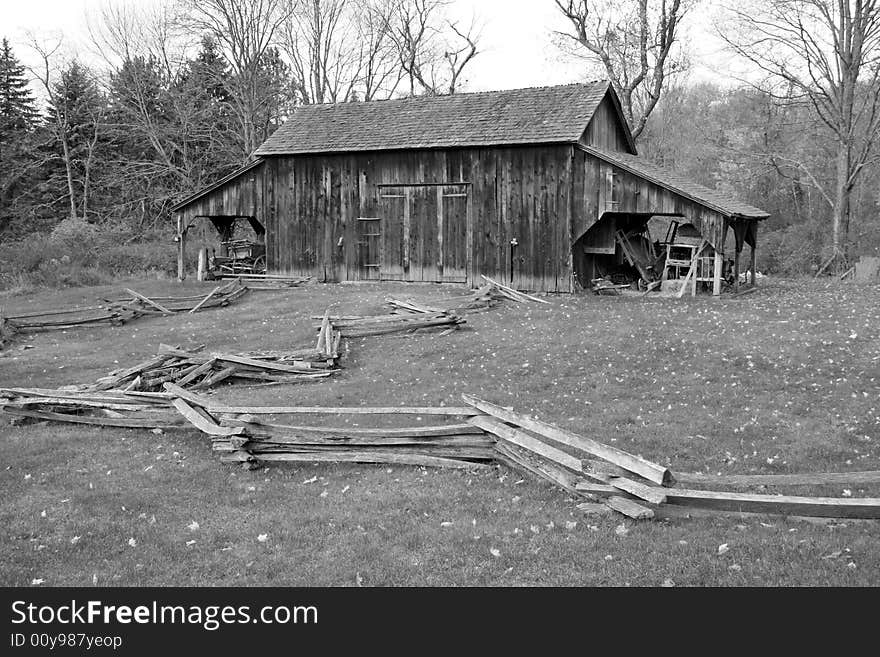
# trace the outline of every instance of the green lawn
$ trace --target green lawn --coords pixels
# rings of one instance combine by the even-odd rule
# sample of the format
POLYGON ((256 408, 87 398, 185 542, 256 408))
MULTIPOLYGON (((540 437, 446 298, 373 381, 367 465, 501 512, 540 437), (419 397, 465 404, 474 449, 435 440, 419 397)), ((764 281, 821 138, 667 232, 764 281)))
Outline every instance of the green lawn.
MULTIPOLYGON (((0 585, 92 585, 662 585, 880 585, 880 521, 807 522, 771 516, 713 516, 635 523, 618 516, 584 517, 566 493, 506 467, 471 472, 404 467, 333 465, 280 466, 249 471, 219 463, 206 438, 194 432, 165 433, 49 424, 14 427, 0 423, 0 524, 0 585)), ((749 297, 719 300, 576 296, 551 297, 552 305, 503 303, 491 311, 467 316, 467 329, 448 335, 386 336, 347 340, 341 375, 320 383, 259 388, 223 387, 215 394, 222 399, 256 404, 345 405, 458 405, 465 392, 529 413, 683 471, 733 473, 880 470, 880 307, 876 287, 776 280, 749 297)), ((19 338, 0 358, 0 385, 51 387, 92 381, 114 368, 146 359, 162 342, 237 351, 292 348, 313 342, 310 317, 331 305, 340 314, 375 313, 388 295, 450 295, 461 290, 431 285, 313 285, 287 291, 251 292, 231 307, 184 316, 144 318, 120 328, 81 329, 19 338)), ((128 286, 150 295, 212 289, 212 284, 151 281, 0 298, 8 314, 84 304, 128 286)), ((851 496, 880 496, 880 487, 851 486, 851 496)), ((807 492, 840 497, 844 486, 824 486, 807 492)), ((354 416, 324 421, 367 423, 354 416)), ((803 487, 769 491, 803 493, 803 487)))

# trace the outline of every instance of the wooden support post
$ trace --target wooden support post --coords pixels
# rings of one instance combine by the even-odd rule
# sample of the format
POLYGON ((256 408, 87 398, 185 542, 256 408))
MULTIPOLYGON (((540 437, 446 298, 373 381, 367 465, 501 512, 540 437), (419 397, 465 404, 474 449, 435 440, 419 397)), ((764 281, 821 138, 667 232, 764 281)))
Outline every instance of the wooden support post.
POLYGON ((197 279, 200 283, 205 280, 207 271, 207 260, 208 256, 207 247, 199 248, 198 258, 197 279))
POLYGON ((741 250, 738 245, 738 247, 735 252, 734 265, 734 293, 739 292, 739 288, 740 266, 740 258, 741 250))
POLYGON ((186 276, 185 263, 185 251, 186 229, 182 215, 178 213, 177 220, 178 261, 178 273, 177 275, 178 281, 183 282, 186 276))
POLYGON ((756 287, 756 246, 752 245, 750 253, 750 282, 752 287, 756 287))
POLYGON ((748 224, 745 232, 744 241, 750 245, 750 284, 753 289, 756 285, 757 277, 756 255, 757 245, 758 221, 753 219, 748 224))
POLYGON ((723 264, 723 257, 716 249, 714 257, 713 291, 713 296, 718 297, 721 293, 721 288, 723 264))

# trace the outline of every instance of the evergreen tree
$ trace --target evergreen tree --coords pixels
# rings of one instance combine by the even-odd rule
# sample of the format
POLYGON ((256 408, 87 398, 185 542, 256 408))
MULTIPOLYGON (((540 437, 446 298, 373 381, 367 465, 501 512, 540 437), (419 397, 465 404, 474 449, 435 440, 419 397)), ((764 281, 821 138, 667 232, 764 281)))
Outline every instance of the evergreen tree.
POLYGON ((38 116, 33 97, 29 89, 24 68, 14 55, 8 41, 4 38, 0 47, 0 141, 5 141, 10 132, 30 130, 34 125, 38 116))
POLYGON ((37 141, 38 113, 25 76, 24 68, 15 57, 8 42, 4 37, 0 46, 0 233, 17 233, 34 224, 27 211, 31 204, 29 199, 35 180, 39 175, 39 167, 35 164, 32 152, 37 141))

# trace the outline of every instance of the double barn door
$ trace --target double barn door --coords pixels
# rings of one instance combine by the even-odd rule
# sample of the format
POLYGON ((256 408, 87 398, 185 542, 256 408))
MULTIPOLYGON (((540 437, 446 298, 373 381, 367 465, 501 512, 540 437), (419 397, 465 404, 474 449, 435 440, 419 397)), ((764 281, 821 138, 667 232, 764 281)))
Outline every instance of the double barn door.
POLYGON ((380 186, 378 190, 378 217, 357 218, 358 276, 361 280, 395 280, 419 282, 466 282, 469 256, 468 241, 469 229, 468 195, 469 185, 463 184, 439 185, 420 185, 380 186))

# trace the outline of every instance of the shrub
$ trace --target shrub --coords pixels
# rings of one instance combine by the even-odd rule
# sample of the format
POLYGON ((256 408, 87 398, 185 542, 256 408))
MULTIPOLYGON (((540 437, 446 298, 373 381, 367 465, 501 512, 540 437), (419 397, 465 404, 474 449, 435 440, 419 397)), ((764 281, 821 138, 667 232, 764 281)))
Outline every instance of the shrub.
POLYGON ((101 251, 98 256, 97 261, 99 268, 115 276, 128 276, 143 272, 159 272, 170 275, 176 272, 176 252, 173 243, 167 242, 151 242, 112 246, 101 251))
POLYGON ((0 290, 21 291, 40 287, 57 288, 106 284, 114 277, 127 277, 145 274, 173 275, 176 270, 176 250, 173 242, 166 236, 157 235, 146 241, 132 242, 130 229, 123 225, 108 224, 97 226, 85 222, 66 219, 55 227, 50 234, 32 234, 24 238, 0 242, 0 290))

